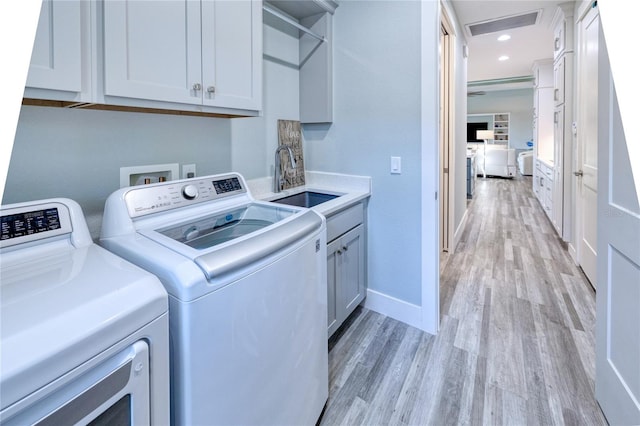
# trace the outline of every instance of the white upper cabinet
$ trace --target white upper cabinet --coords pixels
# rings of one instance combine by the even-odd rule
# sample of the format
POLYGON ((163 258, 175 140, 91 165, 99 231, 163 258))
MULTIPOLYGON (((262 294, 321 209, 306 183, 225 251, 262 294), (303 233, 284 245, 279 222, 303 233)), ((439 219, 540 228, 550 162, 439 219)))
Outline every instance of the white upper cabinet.
POLYGON ((104 95, 109 96, 117 96, 171 102, 202 104, 200 3, 188 0, 178 1, 160 1, 118 0, 104 2, 104 62, 105 76, 104 95))
POLYGON ((558 22, 554 27, 554 59, 558 58, 565 50, 565 38, 566 24, 564 20, 558 22))
POLYGON ((26 86, 29 88, 55 90, 70 92, 66 97, 71 100, 76 94, 82 90, 81 14, 81 1, 63 1, 43 0, 41 11, 34 42, 26 86))
POLYGON ((262 98, 262 5, 260 1, 235 0, 231 1, 209 1, 202 2, 202 68, 203 102, 206 105, 242 109, 257 110, 261 109, 262 98))
MULTIPOLYGON (((261 110, 262 22, 261 2, 249 0, 224 0, 210 1, 176 0, 149 2, 134 0, 105 0, 104 5, 104 44, 105 96, 129 98, 242 110, 261 110)), ((108 99, 108 103, 118 101, 113 99, 108 99)))
POLYGON ((239 116, 257 116, 262 108, 262 1, 253 0, 43 0, 24 96, 29 99, 62 101, 68 106, 78 104, 91 108, 114 107, 171 110, 239 116))

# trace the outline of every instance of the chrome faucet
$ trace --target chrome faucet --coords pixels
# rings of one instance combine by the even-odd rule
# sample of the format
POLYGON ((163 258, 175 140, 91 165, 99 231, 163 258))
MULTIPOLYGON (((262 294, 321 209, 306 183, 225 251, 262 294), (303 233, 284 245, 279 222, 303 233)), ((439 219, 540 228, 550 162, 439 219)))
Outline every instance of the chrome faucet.
POLYGON ((281 174, 280 167, 281 169, 281 164, 280 151, 284 150, 288 150, 289 157, 292 170, 296 168, 296 163, 294 159, 293 153, 290 147, 285 145, 281 145, 276 149, 275 156, 275 163, 274 186, 274 192, 277 193, 281 192, 284 182, 284 178, 281 174))

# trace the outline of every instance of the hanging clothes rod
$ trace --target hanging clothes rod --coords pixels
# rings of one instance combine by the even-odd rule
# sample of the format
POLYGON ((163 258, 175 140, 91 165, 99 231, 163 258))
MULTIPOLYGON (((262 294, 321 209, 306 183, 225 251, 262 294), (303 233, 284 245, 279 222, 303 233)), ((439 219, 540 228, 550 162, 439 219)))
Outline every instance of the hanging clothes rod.
POLYGON ((265 3, 263 3, 263 10, 289 24, 322 42, 327 42, 326 37, 319 35, 290 18, 276 10, 271 7, 265 3))

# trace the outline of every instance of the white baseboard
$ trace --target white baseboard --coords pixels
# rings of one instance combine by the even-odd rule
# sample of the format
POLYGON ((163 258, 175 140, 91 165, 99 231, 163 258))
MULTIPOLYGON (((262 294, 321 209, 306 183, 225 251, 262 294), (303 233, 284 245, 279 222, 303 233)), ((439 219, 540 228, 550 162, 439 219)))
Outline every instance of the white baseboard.
POLYGON ((573 244, 569 243, 568 246, 568 250, 569 254, 576 265, 579 265, 578 261, 577 252, 573 244))
POLYGON ((364 307, 381 314, 392 318, 419 329, 424 330, 424 326, 422 323, 422 308, 418 306, 370 289, 368 289, 366 298, 364 301, 364 307))
POLYGON ((462 235, 463 234, 466 223, 468 217, 468 213, 469 209, 465 209, 465 211, 459 225, 458 226, 454 233, 454 246, 453 244, 454 250, 451 252, 455 252, 455 250, 462 235))

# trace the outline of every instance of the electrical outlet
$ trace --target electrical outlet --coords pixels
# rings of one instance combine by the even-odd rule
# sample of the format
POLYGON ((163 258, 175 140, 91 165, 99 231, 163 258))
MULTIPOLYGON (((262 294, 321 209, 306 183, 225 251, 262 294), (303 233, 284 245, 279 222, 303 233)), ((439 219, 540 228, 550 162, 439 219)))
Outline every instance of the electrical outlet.
POLYGON ((184 164, 186 165, 182 165, 182 177, 183 179, 192 178, 196 177, 196 165, 194 164, 184 164))

